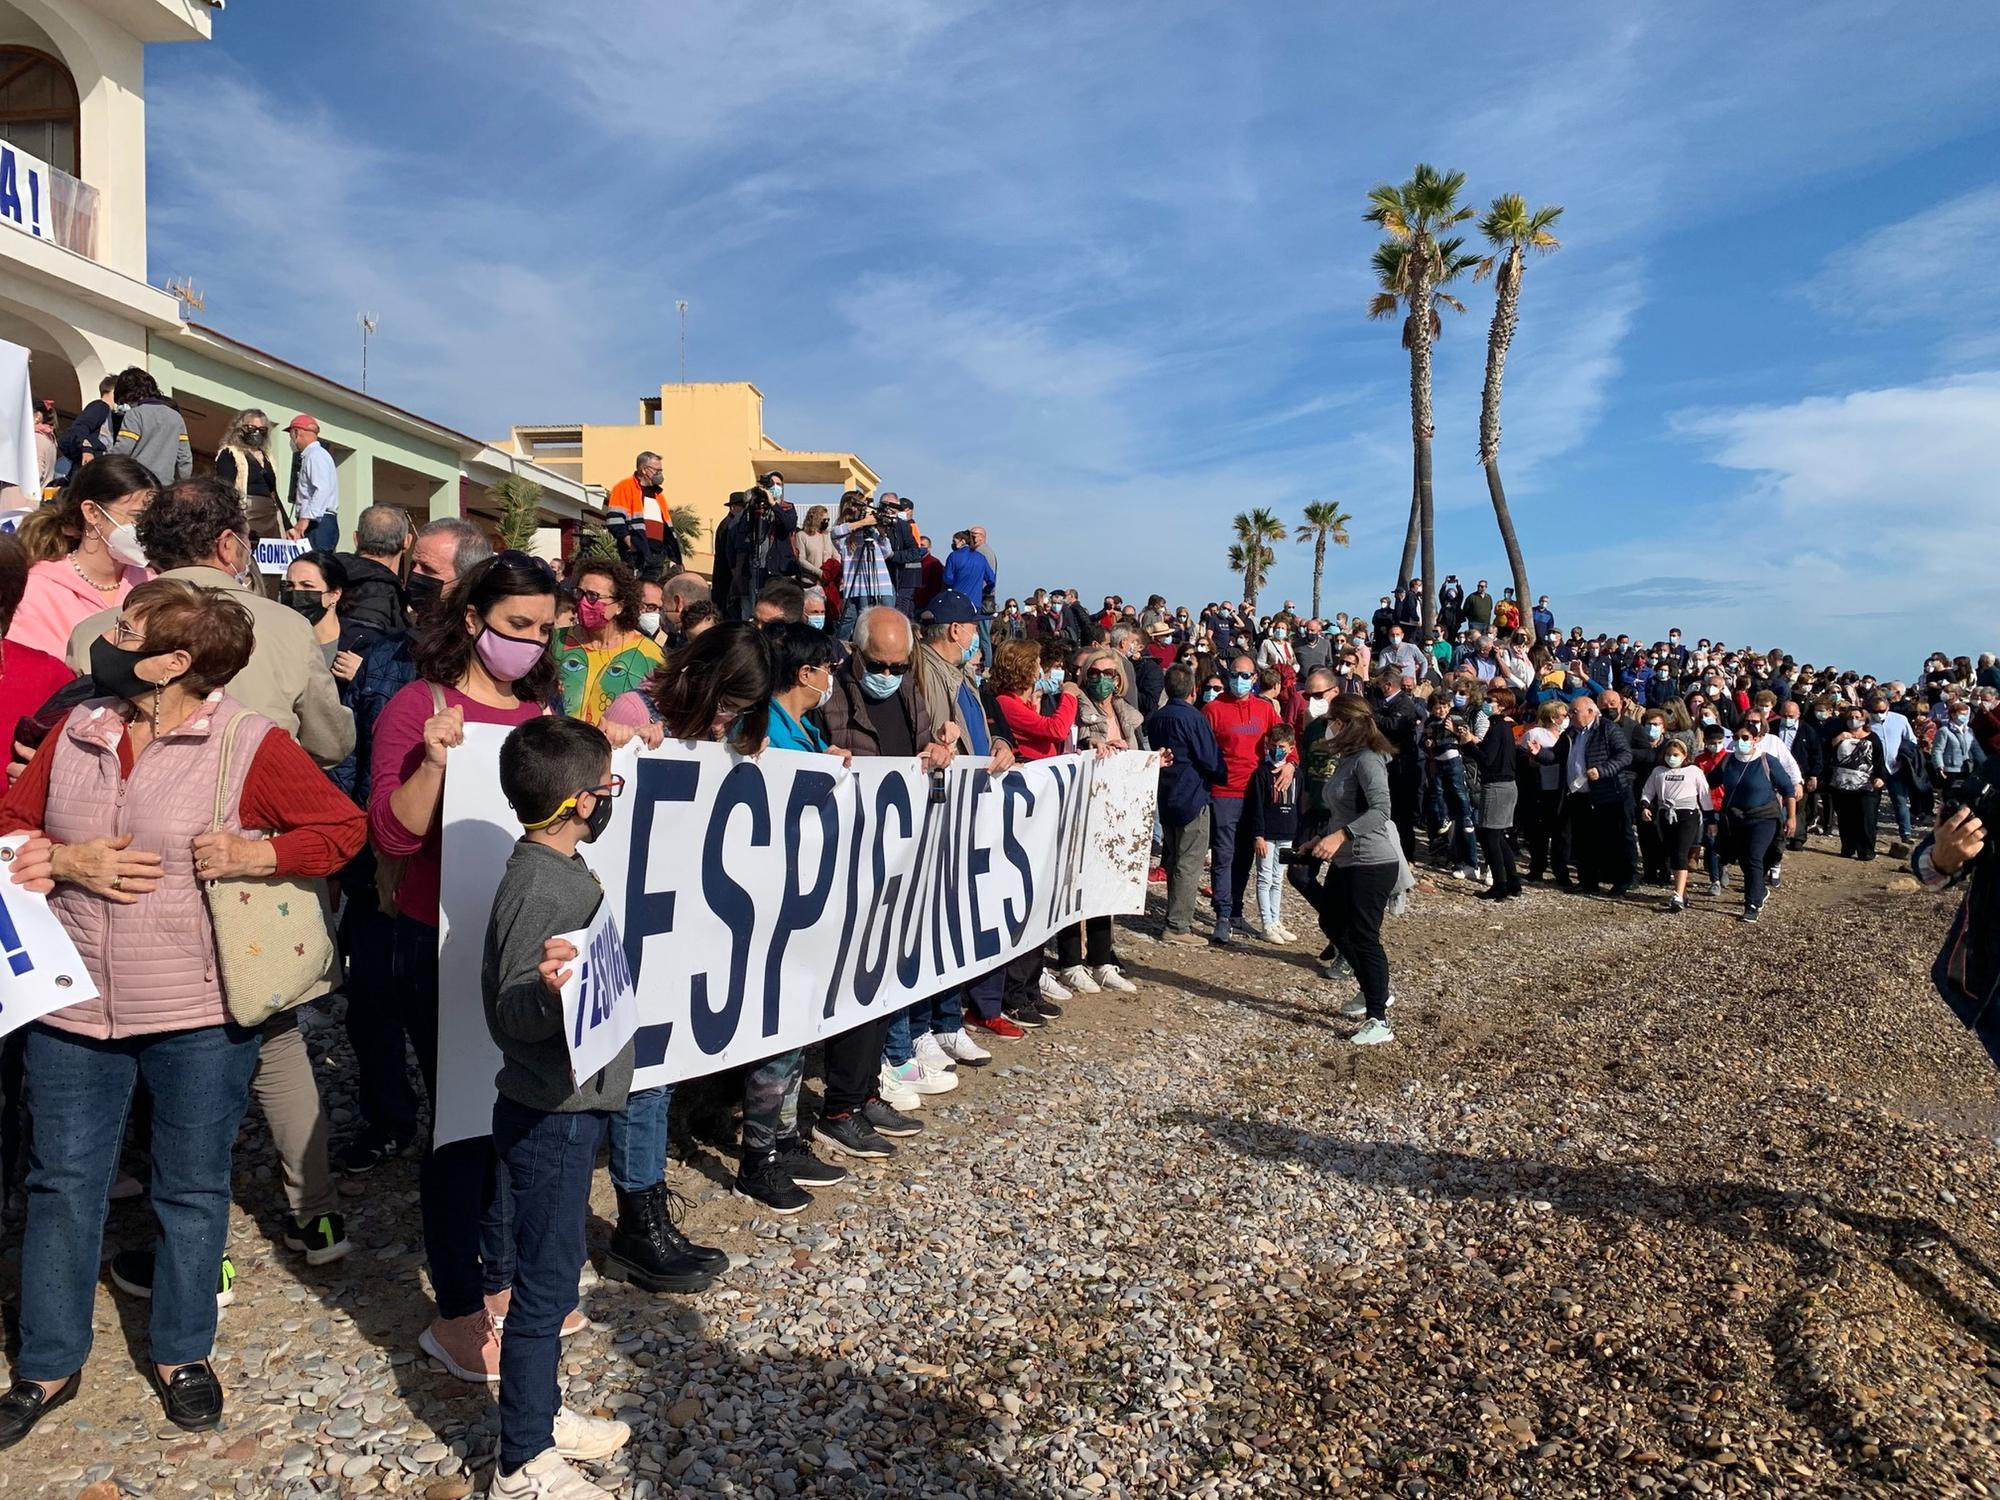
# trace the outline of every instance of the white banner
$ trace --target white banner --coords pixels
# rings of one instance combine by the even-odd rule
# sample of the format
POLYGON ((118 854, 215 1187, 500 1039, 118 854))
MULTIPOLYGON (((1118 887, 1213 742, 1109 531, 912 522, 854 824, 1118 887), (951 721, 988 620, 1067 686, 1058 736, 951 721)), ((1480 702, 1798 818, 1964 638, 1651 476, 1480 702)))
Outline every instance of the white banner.
MULTIPOLYGON (((1085 917, 1143 910, 1157 783, 1157 755, 1067 756, 1022 766, 997 779, 967 757, 934 778, 912 760, 866 758, 845 770, 835 758, 776 750, 746 760, 716 745, 671 744, 649 752, 634 743, 613 757, 627 787, 605 836, 584 850, 620 928, 638 999, 635 1088, 699 1077, 805 1045, 979 976, 1085 917)), ((520 830, 497 784, 502 726, 467 725, 446 779, 441 900, 438 1144, 489 1133, 498 1054, 486 1029, 478 979, 491 899, 520 830)))
POLYGON ((12 883, 8 871, 15 850, 27 839, 25 833, 0 839, 0 1036, 51 1012, 97 996, 97 991, 71 939, 42 896, 12 883))
POLYGON ((47 164, 4 140, 0 140, 0 220, 37 238, 51 238, 51 169, 47 164))
POLYGON ((311 544, 303 539, 267 538, 258 540, 255 545, 256 563, 262 574, 283 576, 293 560, 311 550, 311 544))
POLYGON ((623 942, 610 902, 603 901, 587 930, 560 935, 579 951, 561 993, 573 1086, 579 1087, 609 1064, 639 1028, 637 1000, 623 942))

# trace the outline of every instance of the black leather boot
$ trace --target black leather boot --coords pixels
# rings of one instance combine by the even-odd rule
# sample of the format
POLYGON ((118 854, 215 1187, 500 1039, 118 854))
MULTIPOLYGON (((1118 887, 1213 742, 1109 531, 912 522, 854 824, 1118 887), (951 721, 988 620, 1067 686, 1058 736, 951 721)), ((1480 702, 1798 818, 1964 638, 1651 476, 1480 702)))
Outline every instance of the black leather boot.
POLYGON ((657 1184, 638 1193, 617 1192, 618 1219, 602 1271, 607 1279, 630 1283, 650 1292, 694 1292, 711 1286, 727 1263, 726 1253, 693 1246, 676 1230, 667 1214, 665 1185, 657 1184))

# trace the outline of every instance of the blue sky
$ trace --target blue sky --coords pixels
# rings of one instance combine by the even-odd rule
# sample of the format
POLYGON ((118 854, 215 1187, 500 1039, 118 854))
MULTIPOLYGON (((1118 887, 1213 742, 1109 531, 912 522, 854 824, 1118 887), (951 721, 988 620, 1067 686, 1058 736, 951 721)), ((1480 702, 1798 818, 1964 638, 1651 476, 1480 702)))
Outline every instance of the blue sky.
MULTIPOLYGON (((1200 604, 1237 588, 1222 559, 1236 510, 1335 498, 1355 515, 1353 547, 1330 558, 1327 609, 1372 604, 1396 565, 1409 490, 1407 362, 1391 324, 1370 323, 1366 189, 1425 160, 1464 170, 1475 205, 1505 191, 1566 206, 1560 253, 1530 265, 1508 379, 1502 464, 1534 581, 1566 623, 1660 635, 1667 625, 1903 673, 1922 650, 2000 648, 2000 631, 1965 562, 2000 552, 2000 310, 1983 274, 2000 218, 2000 7, 1827 2, 1775 12, 1710 0, 1640 7, 1343 4, 1252 6, 956 0, 674 0, 296 1, 219 13, 212 46, 153 49, 149 112, 153 278, 193 273, 222 329, 342 379, 358 375, 357 310, 379 312, 372 391, 488 437, 521 420, 621 420, 678 367, 673 299, 690 300, 689 376, 758 382, 771 435, 792 447, 849 446, 922 505, 932 529, 983 519, 1000 554, 1005 592, 1054 583, 1200 604)), ((1439 570, 1504 582, 1505 563, 1474 452, 1490 292, 1473 287, 1437 351, 1439 570)), ((1310 550, 1286 548, 1264 598, 1307 600, 1310 550)))

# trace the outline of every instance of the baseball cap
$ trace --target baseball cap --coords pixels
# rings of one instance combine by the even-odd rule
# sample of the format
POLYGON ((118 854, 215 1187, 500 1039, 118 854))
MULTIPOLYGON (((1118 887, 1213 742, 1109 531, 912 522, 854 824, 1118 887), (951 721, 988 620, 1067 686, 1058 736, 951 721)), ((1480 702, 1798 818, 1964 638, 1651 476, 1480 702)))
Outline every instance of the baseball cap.
POLYGON ((976 623, 977 616, 971 601, 961 591, 945 590, 932 598, 919 617, 922 624, 950 625, 976 623))
POLYGON ((307 413, 299 413, 287 425, 286 431, 307 428, 315 431, 319 430, 319 425, 315 417, 307 413))

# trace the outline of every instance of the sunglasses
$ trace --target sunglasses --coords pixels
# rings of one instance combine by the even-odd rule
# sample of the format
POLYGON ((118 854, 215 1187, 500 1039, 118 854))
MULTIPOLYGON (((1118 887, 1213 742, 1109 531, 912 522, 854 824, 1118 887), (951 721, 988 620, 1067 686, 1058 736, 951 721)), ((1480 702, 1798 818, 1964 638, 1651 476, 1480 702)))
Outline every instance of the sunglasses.
POLYGON ((866 671, 900 677, 906 675, 910 669, 910 663, 906 661, 895 663, 881 661, 865 655, 862 659, 866 671))
POLYGON ((547 560, 516 549, 507 549, 495 554, 495 560, 529 568, 539 573, 552 582, 556 579, 555 571, 547 560))

